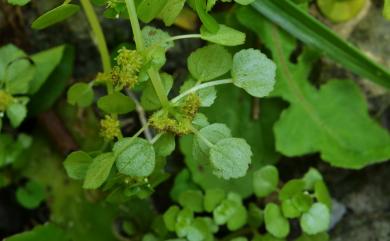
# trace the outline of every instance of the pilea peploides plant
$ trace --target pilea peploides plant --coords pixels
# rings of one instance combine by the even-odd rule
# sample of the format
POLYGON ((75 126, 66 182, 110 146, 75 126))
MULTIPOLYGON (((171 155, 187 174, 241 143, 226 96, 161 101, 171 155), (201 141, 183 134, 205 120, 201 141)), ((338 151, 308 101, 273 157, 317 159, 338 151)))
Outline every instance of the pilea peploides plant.
MULTIPOLYGON (((98 99, 97 105, 104 115, 101 121, 101 136, 106 140, 106 144, 100 152, 90 154, 82 151, 71 153, 65 161, 65 166, 70 177, 84 180, 84 189, 96 189, 106 183, 105 188, 113 191, 120 187, 126 190, 135 187, 139 195, 152 192, 153 188, 161 181, 160 174, 165 169, 161 161, 175 149, 175 136, 194 135, 193 150, 194 160, 207 161, 214 175, 224 179, 244 177, 251 162, 252 150, 244 139, 231 136, 230 131, 225 124, 209 124, 206 117, 199 112, 200 107, 210 107, 217 95, 215 86, 231 84, 243 89, 249 94, 255 97, 266 97, 273 89, 275 82, 276 65, 257 49, 244 49, 232 54, 223 46, 237 46, 245 43, 245 34, 228 26, 220 24, 208 13, 216 2, 189 1, 189 5, 196 10, 203 24, 199 34, 172 36, 162 30, 147 25, 141 29, 139 19, 147 23, 159 15, 168 26, 176 19, 173 13, 179 13, 184 4, 184 0, 179 4, 166 1, 142 1, 136 5, 134 1, 116 2, 108 1, 108 7, 115 9, 124 4, 127 9, 134 37, 135 49, 121 48, 115 58, 115 64, 111 67, 106 51, 101 52, 105 71, 98 74, 95 80, 89 83, 77 83, 68 90, 68 102, 85 108, 94 102, 93 86, 106 85, 108 94, 98 99), (172 76, 160 70, 166 62, 166 52, 174 46, 174 42, 188 38, 199 38, 209 42, 206 46, 198 49, 189 56, 187 62, 190 75, 181 87, 178 96, 168 99, 174 81, 172 76), (120 118, 136 109, 141 108, 151 113, 139 131, 131 137, 122 135, 120 118), (148 139, 139 136, 150 129, 156 134, 148 139), (133 93, 141 88, 140 101, 133 93)), ((102 51, 104 42, 103 35, 96 33, 102 51)), ((236 1, 242 4, 247 4, 252 1, 236 1)), ((90 21, 95 21, 90 16, 90 21)), ((82 1, 84 5, 88 2, 82 1)), ((86 8, 88 14, 90 9, 86 8)))
MULTIPOLYGON (((137 229, 137 221, 126 221, 123 226, 127 235, 137 240, 188 240, 192 241, 215 240, 228 233, 222 240, 246 240, 249 236, 253 240, 284 240, 289 237, 300 241, 309 240, 328 241, 327 231, 330 221, 331 199, 320 173, 313 168, 301 179, 294 179, 284 184, 280 181, 277 169, 270 165, 247 174, 252 161, 252 150, 244 139, 233 137, 227 125, 220 123, 210 124, 206 116, 200 112, 201 107, 211 107, 217 97, 216 85, 234 85, 254 97, 260 98, 268 95, 275 88, 276 66, 264 53, 252 48, 237 50, 245 41, 246 37, 244 33, 233 28, 219 23, 209 14, 218 0, 156 0, 94 1, 107 6, 105 16, 116 18, 123 17, 130 19, 135 48, 119 48, 112 63, 102 30, 89 0, 80 0, 92 29, 101 56, 103 71, 90 83, 77 83, 70 87, 67 93, 67 99, 70 104, 83 108, 96 104, 101 113, 100 132, 105 144, 95 152, 75 151, 68 156, 63 164, 70 178, 83 181, 84 189, 99 189, 104 192, 108 201, 118 203, 127 201, 134 197, 144 199, 150 196, 158 185, 170 176, 166 171, 166 159, 175 150, 177 137, 192 137, 191 158, 206 168, 216 177, 222 180, 238 179, 244 177, 249 181, 245 195, 232 191, 216 188, 200 188, 192 182, 187 168, 177 175, 170 196, 179 205, 173 205, 161 215, 156 214, 147 232, 137 229), (204 40, 207 44, 193 52, 187 60, 189 76, 176 92, 174 87, 174 77, 161 71, 167 60, 166 53, 174 46, 175 41, 196 38, 204 40), (199 33, 175 36, 147 24, 158 17, 168 26, 172 25, 186 4, 195 11, 202 23, 199 33), (139 113, 142 126, 134 135, 126 136, 122 129, 123 120, 135 110, 139 113), (94 88, 106 87, 106 94, 96 100, 94 88), (299 222, 299 231, 294 233, 289 222, 299 222), (244 200, 253 195, 252 203, 244 200), (140 21, 145 23, 141 29, 140 21)), ((39 17, 32 25, 34 29, 43 29, 64 19, 77 12, 79 7, 67 0, 60 6, 39 17)), ((254 0, 222 0, 219 2, 235 2, 242 5, 250 4, 254 0)))

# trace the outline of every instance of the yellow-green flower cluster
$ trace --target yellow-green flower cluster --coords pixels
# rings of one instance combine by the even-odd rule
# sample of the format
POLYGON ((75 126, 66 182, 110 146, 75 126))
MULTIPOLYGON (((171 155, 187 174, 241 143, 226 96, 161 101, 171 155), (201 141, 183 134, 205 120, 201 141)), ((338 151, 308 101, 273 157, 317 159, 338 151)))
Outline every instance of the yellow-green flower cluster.
POLYGON ((195 94, 189 95, 177 109, 172 110, 170 111, 175 113, 172 116, 167 110, 162 110, 153 114, 150 119, 150 123, 153 128, 160 132, 168 132, 173 133, 177 135, 184 135, 188 134, 192 132, 192 122, 200 107, 200 101, 199 96, 195 94))
POLYGON ((144 61, 142 54, 138 51, 134 50, 130 50, 123 47, 118 51, 118 55, 115 60, 116 60, 117 65, 113 68, 112 73, 112 78, 115 85, 122 87, 132 88, 138 81, 138 75, 143 65, 144 61))
POLYGON ((121 134, 120 126, 120 122, 117 119, 107 115, 106 114, 105 118, 100 121, 101 129, 101 136, 108 140, 113 140, 114 138, 118 138, 121 134))
POLYGON ((0 90, 0 112, 4 112, 11 103, 13 99, 13 97, 9 94, 3 90, 0 90))

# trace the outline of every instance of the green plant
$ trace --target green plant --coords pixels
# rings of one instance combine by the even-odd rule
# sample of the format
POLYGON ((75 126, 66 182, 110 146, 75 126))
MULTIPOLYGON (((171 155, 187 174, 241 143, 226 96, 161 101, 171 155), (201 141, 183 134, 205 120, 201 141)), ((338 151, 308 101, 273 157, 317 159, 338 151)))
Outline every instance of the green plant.
MULTIPOLYGON (((66 93, 67 105, 61 110, 73 132, 81 131, 76 137, 82 148, 69 154, 63 163, 66 173, 74 182, 69 181, 55 164, 60 158, 48 150, 48 146, 39 133, 34 133, 34 141, 21 133, 16 140, 8 134, 0 135, 0 167, 9 169, 0 178, 0 186, 9 185, 12 181, 8 171, 26 165, 21 174, 30 181, 16 191, 17 200, 22 206, 32 209, 38 207, 46 197, 52 195, 50 224, 39 226, 31 231, 11 237, 5 240, 110 240, 125 239, 149 241, 166 240, 277 241, 290 240, 301 241, 310 240, 321 241, 330 240, 327 231, 330 224, 332 200, 322 175, 313 167, 300 179, 281 181, 275 164, 281 155, 291 157, 320 152, 321 159, 336 167, 359 168, 390 158, 390 135, 369 116, 367 105, 357 85, 349 80, 330 80, 318 89, 309 81, 309 75, 319 57, 318 51, 305 46, 301 51, 296 39, 267 19, 274 21, 293 35, 326 53, 350 69, 386 87, 390 76, 384 68, 376 64, 304 12, 309 1, 293 1, 245 0, 93 0, 80 0, 81 6, 92 29, 92 35, 101 56, 102 70, 92 81, 74 83, 66 93), (111 54, 92 4, 107 6, 103 15, 108 18, 122 18, 130 20, 134 42, 123 45, 111 54), (189 74, 183 83, 164 71, 168 52, 174 48, 176 41, 200 38, 205 45, 192 52, 186 60, 189 74), (169 27, 190 8, 199 18, 202 24, 198 33, 172 36, 167 32, 150 24, 157 18, 169 27), (134 113, 138 114, 141 126, 137 131, 125 131, 128 120, 134 113), (231 3, 228 14, 211 14, 215 4, 231 3), (168 208, 159 206, 154 195, 160 191, 170 198, 168 208), (27 165, 26 156, 41 165, 27 165), (299 223, 298 231, 292 230, 291 223, 299 223), (83 114, 87 116, 79 124, 76 118, 83 114), (182 156, 172 159, 176 150, 180 150, 182 156), (168 178, 174 178, 173 186, 169 186, 168 178), (261 119, 257 114, 261 100, 261 119), (164 182, 169 187, 158 186, 164 182), (45 160, 39 159, 49 153, 45 160)), ((5 112, 15 128, 26 116, 26 96, 41 96, 28 110, 35 114, 48 107, 62 91, 65 84, 48 81, 43 85, 63 59, 71 62, 72 56, 64 48, 45 52, 29 57, 24 54, 9 60, 0 57, 0 112, 5 112), (24 113, 12 111, 14 102, 22 106, 24 113), (16 88, 26 87, 21 92, 12 91, 12 84, 16 88), (22 70, 29 75, 16 76, 22 70), (15 77, 11 80, 8 73, 14 73, 15 77), (33 84, 37 75, 39 84, 33 84)), ((44 29, 65 20, 79 11, 81 7, 68 1, 40 16, 32 24, 33 29, 44 29)), ((29 1, 8 1, 21 6, 29 1)), ((5 46, 0 52, 15 47, 5 46)))

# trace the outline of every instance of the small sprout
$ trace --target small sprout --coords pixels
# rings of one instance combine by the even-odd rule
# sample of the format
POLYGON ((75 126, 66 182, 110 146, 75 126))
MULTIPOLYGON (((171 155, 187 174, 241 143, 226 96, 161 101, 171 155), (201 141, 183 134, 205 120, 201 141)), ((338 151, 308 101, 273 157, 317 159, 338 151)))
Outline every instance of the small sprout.
POLYGON ((13 101, 13 97, 9 94, 3 90, 0 90, 0 112, 4 112, 12 102, 13 101))
POLYGON ((118 137, 121 135, 120 124, 118 120, 107 115, 106 114, 105 119, 101 120, 100 124, 101 126, 101 136, 108 140, 113 140, 113 139, 118 137))

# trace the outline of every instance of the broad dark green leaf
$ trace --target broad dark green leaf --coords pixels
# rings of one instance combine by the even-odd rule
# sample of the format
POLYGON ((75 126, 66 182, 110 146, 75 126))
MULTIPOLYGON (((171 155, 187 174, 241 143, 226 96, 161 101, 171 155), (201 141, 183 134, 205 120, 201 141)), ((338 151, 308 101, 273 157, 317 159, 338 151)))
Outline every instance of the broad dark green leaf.
POLYGON ((306 49, 298 56, 298 63, 290 63, 290 56, 296 48, 296 42, 294 38, 268 21, 249 8, 241 10, 238 15, 239 21, 249 28, 254 30, 272 52, 272 56, 278 67, 277 74, 277 81, 273 95, 281 97, 291 103, 290 107, 284 111, 280 119, 274 127, 277 149, 287 156, 297 156, 320 151, 322 159, 329 162, 333 165, 348 168, 361 168, 367 165, 387 160, 390 156, 390 134, 378 125, 369 115, 366 101, 358 87, 352 81, 332 80, 324 85, 318 90, 309 82, 308 78, 314 62, 317 58, 317 53, 306 49))
MULTIPOLYGON (((352 71, 377 83, 387 88, 390 88, 390 73, 383 67, 372 61, 353 45, 343 40, 328 28, 313 17, 306 13, 291 1, 287 0, 256 0, 252 5, 254 9, 274 22, 291 34, 308 45, 314 47, 324 53, 335 61, 341 64, 352 71)), ((258 20, 252 19, 255 28, 259 27, 255 26, 258 20)))
POLYGON ((83 188, 88 189, 95 189, 101 186, 107 179, 110 173, 112 167, 115 161, 115 157, 113 153, 104 153, 94 158, 86 173, 85 179, 84 181, 83 188))
POLYGON ((36 19, 32 24, 32 28, 34 29, 38 29, 38 30, 46 28, 55 24, 63 21, 76 13, 80 10, 80 6, 73 4, 63 4, 45 13, 36 19))
POLYGON ((34 229, 18 234, 12 236, 4 239, 4 241, 41 241, 43 240, 68 241, 70 240, 67 234, 61 229, 55 225, 50 223, 48 224, 42 225, 34 227, 34 229))
POLYGON ((92 162, 93 160, 88 154, 82 151, 77 151, 72 153, 65 159, 64 164, 65 169, 69 177, 74 178, 72 179, 80 180, 85 178, 88 168, 92 162))
POLYGON ((265 197, 267 196, 276 190, 279 182, 279 174, 277 168, 273 166, 269 165, 266 166, 254 172, 253 177, 253 187, 255 195, 259 197, 265 197))
POLYGON ((218 23, 210 14, 206 12, 206 1, 204 0, 194 0, 195 2, 195 9, 200 19, 207 30, 212 33, 216 33, 219 29, 219 27, 220 27, 218 23))
POLYGON ((278 238, 284 238, 289 234, 290 230, 290 225, 287 219, 283 216, 279 207, 279 206, 273 203, 270 203, 266 205, 264 213, 264 218, 266 230, 274 236, 278 238))
POLYGON ((94 93, 91 85, 86 83, 76 83, 70 87, 67 93, 67 99, 68 103, 72 105, 76 105, 80 107, 87 107, 91 105, 94 99, 94 93))

